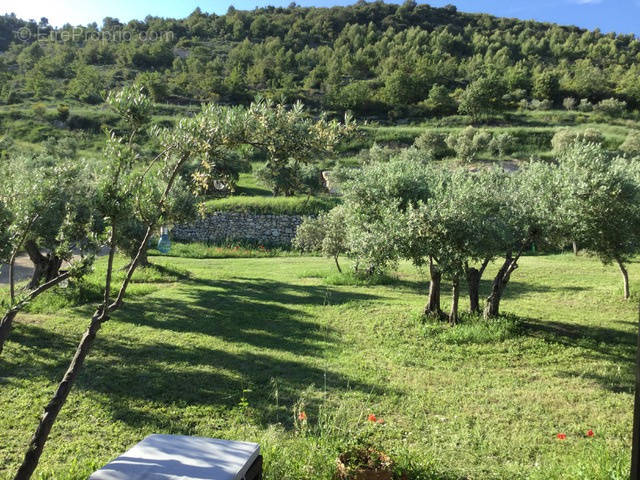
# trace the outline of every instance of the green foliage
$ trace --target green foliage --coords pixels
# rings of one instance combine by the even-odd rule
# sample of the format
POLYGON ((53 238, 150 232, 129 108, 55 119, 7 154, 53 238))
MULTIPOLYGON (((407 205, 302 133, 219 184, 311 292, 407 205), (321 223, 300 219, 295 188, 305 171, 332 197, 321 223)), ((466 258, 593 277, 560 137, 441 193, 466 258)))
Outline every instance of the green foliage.
POLYGON ((455 152, 456 156, 462 161, 468 163, 475 161, 480 153, 488 147, 492 137, 490 133, 485 130, 480 130, 470 126, 457 133, 452 133, 447 137, 446 142, 448 147, 455 152))
POLYGON ((620 146, 620 150, 628 155, 635 157, 640 156, 640 131, 633 130, 628 133, 626 138, 622 145, 620 146))
POLYGON ((450 150, 446 142, 446 135, 442 133, 430 130, 428 130, 415 139, 414 146, 418 149, 425 152, 430 155, 435 159, 440 159, 446 157, 450 150))
POLYGON ((571 237, 582 247, 596 255, 605 263, 616 262, 626 263, 639 250, 640 226, 640 176, 636 162, 623 159, 612 159, 600 146, 593 144, 576 143, 562 155, 557 175, 563 189, 561 210, 562 214, 560 223, 566 232, 566 238, 571 237))
POLYGON ((308 164, 319 157, 333 152, 338 143, 354 134, 356 127, 349 116, 345 116, 344 124, 334 120, 329 121, 323 115, 319 120, 314 121, 306 117, 301 103, 297 103, 290 109, 285 108, 283 104, 275 105, 270 100, 262 100, 251 105, 247 112, 248 123, 245 127, 246 138, 245 142, 266 153, 267 160, 262 170, 257 173, 273 191, 274 195, 291 195, 305 190, 301 177, 301 165, 308 164))
POLYGON ((268 197, 231 196, 226 198, 212 200, 206 201, 206 208, 208 212, 217 211, 221 211, 243 213, 266 214, 305 215, 313 215, 330 210, 340 202, 339 198, 324 196, 311 197, 307 196, 283 197, 268 197))
POLYGON ((601 145, 603 144, 605 139, 603 134, 597 130, 589 128, 584 130, 562 129, 556 132, 551 141, 551 143, 554 153, 559 154, 567 150, 576 143, 591 143, 601 145))
POLYGON ((502 80, 493 75, 491 76, 481 77, 470 84, 461 95, 458 109, 460 113, 468 115, 475 121, 489 114, 501 112, 505 108, 504 97, 506 90, 502 80))
POLYGON ((67 88, 67 94, 72 97, 86 103, 93 104, 99 103, 103 101, 103 92, 107 86, 99 70, 95 67, 82 64, 78 64, 75 69, 75 75, 71 80, 67 88))
POLYGON ((571 97, 566 97, 563 101, 563 106, 566 110, 571 111, 575 110, 577 106, 577 102, 575 98, 571 97))
POLYGON ((505 132, 493 136, 491 140, 488 145, 488 149, 492 154, 496 156, 503 157, 507 156, 512 153, 515 149, 517 145, 515 137, 509 133, 505 132))
POLYGON ((68 105, 64 104, 59 104, 57 107, 57 116, 60 121, 65 122, 68 120, 70 113, 70 108, 68 105))
POLYGON ((429 95, 423 104, 432 115, 449 115, 454 114, 457 110, 457 105, 455 101, 451 96, 449 91, 444 85, 435 84, 429 92, 429 95))
POLYGON ((150 97, 152 101, 159 103, 166 100, 168 93, 168 88, 166 80, 159 72, 142 72, 135 78, 135 83, 141 86, 144 93, 150 97))
POLYGON ((315 217, 306 217, 298 228, 292 244, 294 248, 301 250, 303 252, 316 252, 321 253, 326 256, 334 258, 339 270, 338 257, 348 252, 347 236, 344 207, 339 206, 326 213, 322 213, 315 217))
POLYGON ((624 101, 618 100, 614 98, 609 98, 602 101, 595 106, 595 110, 603 113, 609 116, 614 117, 620 117, 626 112, 627 108, 627 103, 624 101))

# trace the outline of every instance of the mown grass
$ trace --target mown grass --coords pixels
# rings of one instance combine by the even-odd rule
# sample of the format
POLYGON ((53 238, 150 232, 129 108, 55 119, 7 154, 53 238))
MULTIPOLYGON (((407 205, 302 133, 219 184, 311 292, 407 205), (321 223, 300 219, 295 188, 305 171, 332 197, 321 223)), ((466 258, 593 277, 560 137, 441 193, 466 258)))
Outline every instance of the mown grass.
MULTIPOLYGON (((331 260, 318 257, 290 257, 201 260, 153 257, 155 268, 140 272, 126 307, 103 326, 94 349, 50 437, 36 479, 81 479, 150 433, 200 435, 260 442, 265 459, 265 479, 331 479, 337 455, 363 436, 395 457, 398 473, 413 479, 623 479, 628 473, 633 398, 637 292, 629 303, 621 300, 621 284, 617 270, 580 255, 524 257, 507 290, 503 306, 509 316, 487 323, 466 317, 458 327, 420 318, 428 280, 405 264, 384 284, 368 285, 326 281, 336 274, 331 260), (373 425, 365 420, 369 412, 385 419, 384 425, 373 425), (303 408, 309 421, 302 425, 293 418, 303 408), (563 442, 555 437, 560 431, 568 436, 563 442), (586 430, 593 429, 596 437, 586 438, 586 430)), ((0 478, 11 478, 41 412, 87 323, 92 307, 74 307, 73 298, 61 305, 49 294, 20 316, 0 361, 0 478)), ((640 290, 640 265, 632 264, 633 292, 640 290)), ((88 283, 97 285, 103 258, 88 283)), ((485 294, 490 281, 481 284, 485 294)))

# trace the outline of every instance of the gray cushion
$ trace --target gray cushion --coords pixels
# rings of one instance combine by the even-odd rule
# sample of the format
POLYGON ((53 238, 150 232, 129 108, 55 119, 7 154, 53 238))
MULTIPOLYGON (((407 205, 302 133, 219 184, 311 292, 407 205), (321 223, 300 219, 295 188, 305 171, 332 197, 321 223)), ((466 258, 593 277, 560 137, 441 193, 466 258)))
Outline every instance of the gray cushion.
POLYGON ((259 445, 254 443, 220 440, 201 437, 153 434, 147 437, 118 458, 90 476, 89 480, 237 480, 242 480, 248 469, 260 454, 259 445))

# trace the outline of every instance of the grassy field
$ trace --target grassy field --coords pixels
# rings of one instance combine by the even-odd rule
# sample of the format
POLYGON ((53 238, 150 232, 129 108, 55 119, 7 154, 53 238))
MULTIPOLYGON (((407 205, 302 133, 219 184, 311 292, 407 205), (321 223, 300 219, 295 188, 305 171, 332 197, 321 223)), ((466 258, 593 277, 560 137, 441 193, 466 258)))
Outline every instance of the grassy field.
MULTIPOLYGON (((621 283, 616 269, 582 256, 558 255, 524 258, 507 291, 503 309, 511 315, 488 324, 469 320, 454 328, 424 320, 418 315, 425 301, 426 279, 406 264, 386 284, 366 286, 336 275, 329 260, 317 257, 236 258, 199 260, 179 258, 151 257, 157 267, 139 273, 128 305, 103 327, 94 350, 51 435, 36 477, 42 479, 82 479, 151 432, 221 437, 261 442, 267 479, 331 479, 337 455, 359 438, 367 438, 394 457, 398 471, 410 479, 626 479, 629 461, 637 301, 621 301, 621 283), (370 412, 384 419, 384 425, 365 421, 370 412), (307 413, 307 424, 294 420, 301 409, 307 413), (584 434, 590 428, 596 433, 592 439, 584 434), (566 433, 566 440, 556 439, 557 433, 566 433)), ((68 293, 40 299, 20 318, 0 362, 0 479, 11 478, 41 412, 86 325, 91 308, 73 308, 75 296, 68 293)), ((94 298, 97 273, 80 289, 87 298, 94 298)), ((631 278, 640 279, 640 265, 631 265, 631 278)), ((640 290, 640 280, 631 285, 640 290)))

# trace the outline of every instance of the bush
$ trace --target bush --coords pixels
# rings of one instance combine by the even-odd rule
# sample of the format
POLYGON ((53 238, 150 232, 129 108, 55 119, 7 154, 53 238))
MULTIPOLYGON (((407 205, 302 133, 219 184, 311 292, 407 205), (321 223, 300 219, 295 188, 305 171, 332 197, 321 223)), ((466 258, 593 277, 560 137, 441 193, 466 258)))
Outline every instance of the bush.
POLYGON ((338 198, 326 196, 318 197, 308 197, 304 196, 288 197, 260 197, 232 196, 226 198, 209 200, 206 204, 206 210, 209 212, 217 211, 258 214, 308 215, 316 215, 322 212, 329 211, 341 202, 338 198))
POLYGON ((623 101, 614 98, 610 98, 601 101, 600 103, 595 106, 595 110, 603 113, 610 116, 615 117, 622 116, 626 111, 627 107, 627 103, 623 101))
POLYGON ((640 156, 640 131, 632 131, 628 133, 628 134, 624 142, 620 147, 621 151, 631 156, 640 156))
POLYGON ((487 147, 492 138, 491 134, 485 130, 479 130, 470 126, 460 132, 450 134, 446 140, 446 144, 455 152, 457 157, 464 162, 473 162, 477 157, 479 153, 487 147))
POLYGON ((447 145, 445 134, 427 130, 415 140, 414 145, 418 150, 428 153, 432 158, 437 159, 443 158, 449 154, 450 150, 447 145))
POLYGON ((571 97, 568 97, 563 100, 563 106, 566 110, 571 111, 575 110, 577 105, 577 102, 575 98, 571 97))
POLYGON ((578 106, 578 110, 579 110, 583 112, 589 112, 593 111, 593 104, 587 99, 581 99, 580 103, 578 106))
POLYGON ((547 111, 552 109, 553 107, 553 103, 552 101, 547 99, 543 100, 533 99, 530 104, 530 108, 534 110, 547 111))
POLYGON ((42 103, 37 103, 33 105, 32 106, 32 110, 33 112, 37 117, 44 118, 46 114, 47 110, 46 106, 42 103))
POLYGON ((65 122, 69 117, 70 113, 70 109, 68 105, 63 104, 59 104, 57 108, 57 117, 59 121, 65 122))
POLYGON ((587 129, 583 131, 580 131, 568 129, 560 129, 554 136, 551 142, 554 153, 560 153, 564 151, 572 145, 577 142, 592 143, 602 145, 605 141, 604 135, 600 132, 594 129, 587 129))
POLYGON ((510 154, 514 151, 516 144, 515 137, 508 133, 500 133, 502 134, 495 135, 489 143, 488 149, 492 154, 497 156, 504 157, 510 154))

